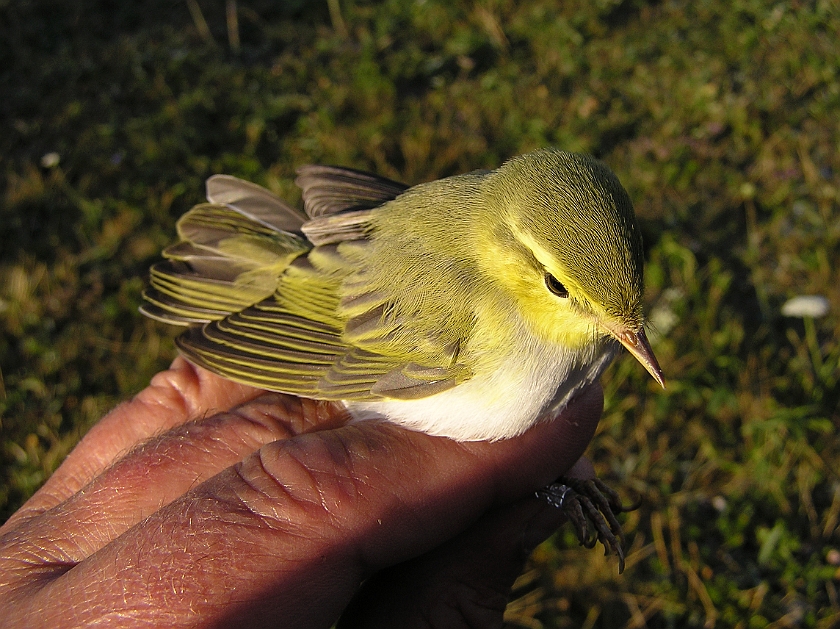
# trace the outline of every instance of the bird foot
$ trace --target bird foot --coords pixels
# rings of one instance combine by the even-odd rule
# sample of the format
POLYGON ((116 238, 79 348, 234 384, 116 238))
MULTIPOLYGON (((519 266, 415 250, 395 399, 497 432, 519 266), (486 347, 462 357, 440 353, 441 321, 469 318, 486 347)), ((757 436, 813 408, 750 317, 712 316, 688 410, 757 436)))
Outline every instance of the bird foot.
POLYGON ((605 546, 605 554, 612 552, 618 556, 619 564, 619 573, 623 572, 625 565, 625 536, 616 516, 621 513, 634 510, 639 507, 638 503, 625 506, 617 493, 598 478, 582 479, 567 477, 561 477, 557 481, 536 493, 551 505, 562 509, 573 526, 579 541, 585 548, 593 548, 598 540, 605 546))

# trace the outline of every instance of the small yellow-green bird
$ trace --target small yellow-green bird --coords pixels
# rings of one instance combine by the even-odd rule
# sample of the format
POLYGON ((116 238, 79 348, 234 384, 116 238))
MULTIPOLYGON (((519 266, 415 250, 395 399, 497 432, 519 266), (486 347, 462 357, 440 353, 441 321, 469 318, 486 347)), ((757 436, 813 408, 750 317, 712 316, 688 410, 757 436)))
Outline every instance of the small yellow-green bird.
POLYGON ((298 170, 305 211, 295 210, 265 188, 220 174, 207 180, 207 203, 194 207, 177 223, 180 242, 163 252, 167 260, 154 266, 142 311, 150 317, 191 327, 176 341, 186 359, 227 378, 253 386, 317 399, 342 400, 354 418, 383 417, 406 427, 459 440, 496 440, 520 434, 542 418, 552 418, 581 387, 600 376, 621 343, 664 386, 663 375, 644 333, 642 240, 629 196, 606 165, 588 156, 545 148, 510 160, 496 170, 472 172, 410 187, 353 169, 309 165, 298 170))

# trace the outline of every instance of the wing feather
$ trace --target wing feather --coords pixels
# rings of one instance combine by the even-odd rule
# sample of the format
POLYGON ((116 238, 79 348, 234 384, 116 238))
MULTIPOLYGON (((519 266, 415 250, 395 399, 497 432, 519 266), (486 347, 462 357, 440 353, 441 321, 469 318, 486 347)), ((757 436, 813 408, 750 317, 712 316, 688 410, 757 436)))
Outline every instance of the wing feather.
MULTIPOLYGON (((414 377, 406 373, 406 369, 412 365, 407 365, 388 372, 380 377, 371 389, 372 393, 385 397, 408 400, 423 398, 450 389, 458 384, 458 379, 453 377, 443 368, 436 368, 439 377, 428 377, 424 378, 414 377)), ((428 373, 429 369, 423 368, 428 373)))
POLYGON ((301 230, 315 246, 332 244, 366 238, 369 234, 369 222, 370 210, 364 210, 348 211, 341 213, 318 216, 305 223, 301 230))
POLYGON ((398 196, 408 188, 406 185, 374 174, 343 167, 314 165, 306 165, 298 169, 298 176, 294 182, 301 188, 304 202, 304 208, 308 216, 313 219, 323 216, 354 210, 376 207, 398 196))
MULTIPOLYGON (((281 230, 280 227, 299 229, 304 217, 299 213, 295 225, 289 222, 287 207, 269 192, 251 184, 246 188, 231 186, 220 192, 213 190, 214 184, 208 184, 210 197, 231 201, 229 205, 208 203, 195 206, 180 219, 177 226, 182 241, 164 250, 165 261, 155 264, 151 269, 150 286, 144 294, 146 302, 140 311, 154 318, 171 323, 186 325, 220 319, 249 306, 272 294, 282 271, 291 261, 312 248, 303 236, 281 230), (269 218, 279 214, 286 214, 273 220, 269 218), (257 208, 257 202, 264 203, 265 207, 257 208)), ((215 183, 230 183, 226 178, 215 183)))
POLYGON ((225 205, 258 223, 273 230, 295 233, 299 231, 306 218, 302 212, 290 206, 277 196, 259 185, 228 175, 213 175, 206 181, 206 196, 210 203, 225 205))
POLYGON ((406 344, 406 318, 395 314, 389 290, 373 290, 368 284, 365 266, 369 251, 371 209, 398 197, 407 187, 382 177, 338 167, 307 166, 300 169, 297 181, 303 190, 304 206, 310 221, 265 189, 232 177, 216 176, 207 181, 208 203, 195 207, 177 223, 181 242, 165 250, 166 261, 154 265, 143 311, 150 316, 178 324, 204 324, 190 328, 176 340, 180 351, 191 361, 228 378, 254 386, 321 399, 372 400, 384 398, 413 399, 444 391, 472 375, 457 361, 459 344, 427 334, 406 344))

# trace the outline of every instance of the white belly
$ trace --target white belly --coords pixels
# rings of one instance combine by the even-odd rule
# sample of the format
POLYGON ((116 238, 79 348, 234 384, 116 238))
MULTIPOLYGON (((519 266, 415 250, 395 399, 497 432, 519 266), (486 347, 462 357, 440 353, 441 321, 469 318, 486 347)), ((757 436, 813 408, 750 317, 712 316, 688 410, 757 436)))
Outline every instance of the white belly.
POLYGON ((531 346, 508 357, 500 368, 486 376, 474 377, 453 388, 423 399, 411 400, 385 400, 369 402, 344 402, 355 419, 385 418, 408 428, 461 441, 495 440, 517 436, 543 418, 552 418, 565 406, 579 389, 595 380, 611 361, 615 353, 615 344, 610 342, 582 353, 574 353, 547 345, 531 346))

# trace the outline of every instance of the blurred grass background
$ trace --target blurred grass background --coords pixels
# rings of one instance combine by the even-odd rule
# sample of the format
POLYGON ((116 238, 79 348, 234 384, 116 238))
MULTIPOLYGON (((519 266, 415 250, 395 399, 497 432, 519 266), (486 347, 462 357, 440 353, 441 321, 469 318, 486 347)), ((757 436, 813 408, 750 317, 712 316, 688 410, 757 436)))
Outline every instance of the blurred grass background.
POLYGON ((539 548, 518 583, 506 617, 510 627, 840 627, 840 448, 838 442, 840 295, 840 3, 836 0, 789 1, 739 0, 571 0, 384 1, 154 0, 131 4, 105 0, 0 0, 0 470, 0 507, 4 520, 42 483, 85 430, 116 402, 136 392, 174 357, 172 331, 137 314, 148 267, 173 236, 175 219, 203 196, 203 179, 218 171, 251 179, 295 201, 294 168, 307 162, 333 163, 368 169, 410 184, 500 163, 507 157, 546 145, 593 153, 611 165, 632 195, 646 235, 648 301, 655 330, 655 348, 670 385, 663 393, 629 357, 618 362, 606 376, 607 409, 590 453, 601 476, 645 502, 624 520, 632 545, 627 571, 619 578, 615 561, 578 547, 567 530, 539 548), (829 314, 814 318, 783 317, 781 305, 805 293, 827 298, 829 314))

